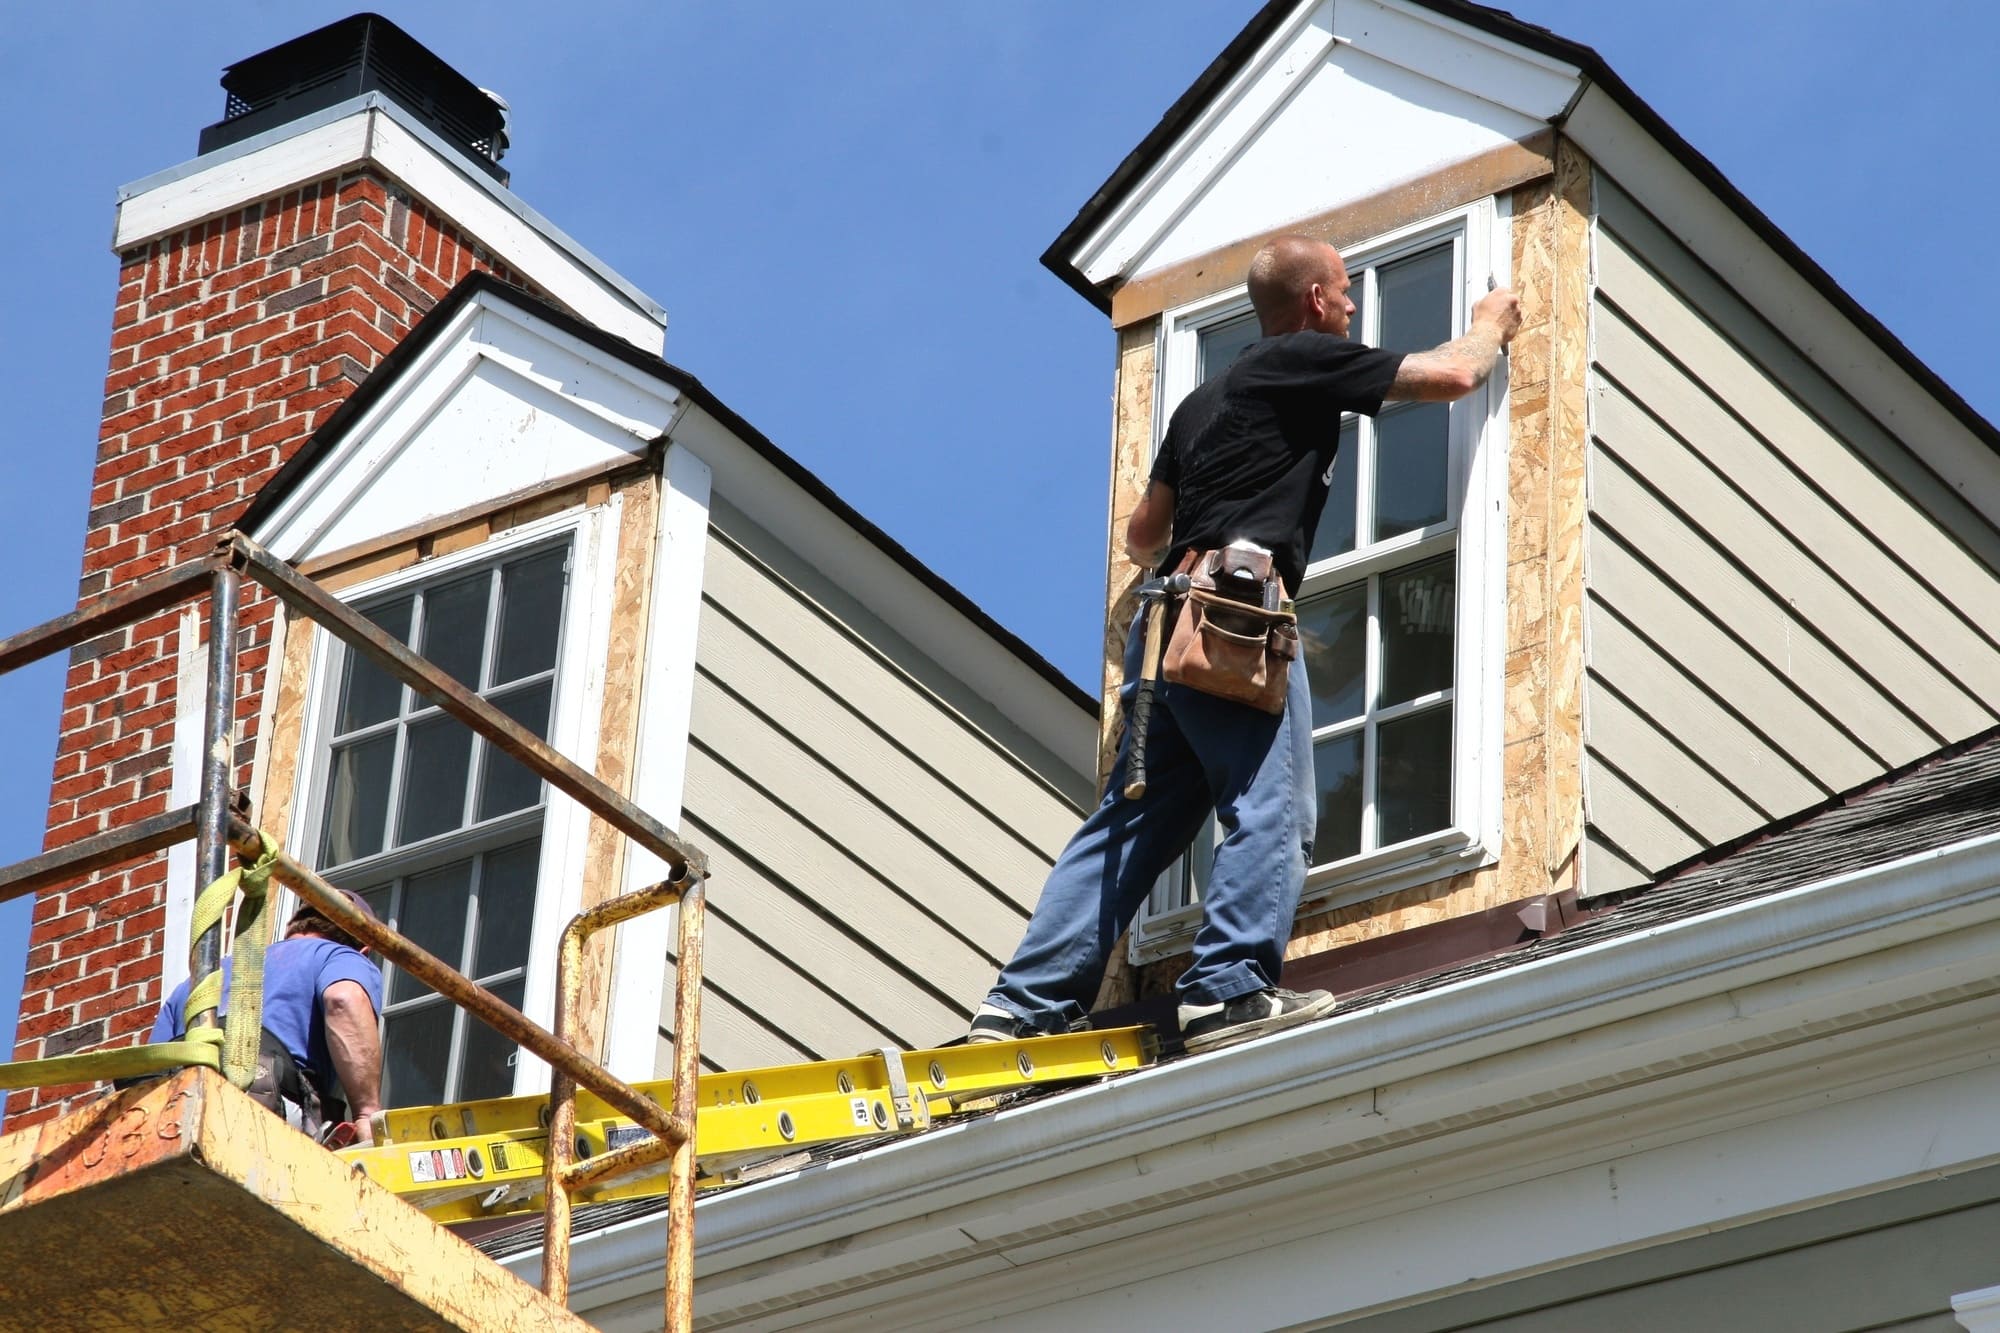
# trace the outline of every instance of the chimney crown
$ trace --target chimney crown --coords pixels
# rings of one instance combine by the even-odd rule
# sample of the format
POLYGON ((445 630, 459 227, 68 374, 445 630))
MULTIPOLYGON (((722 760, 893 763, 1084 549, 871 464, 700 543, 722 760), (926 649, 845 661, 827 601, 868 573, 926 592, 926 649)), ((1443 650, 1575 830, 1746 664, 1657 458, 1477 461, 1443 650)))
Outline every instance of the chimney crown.
POLYGON ((380 91, 504 185, 510 176, 498 163, 507 146, 506 112, 496 100, 389 20, 372 13, 361 12, 230 65, 220 81, 227 95, 223 119, 201 130, 197 153, 205 154, 364 93, 380 91))

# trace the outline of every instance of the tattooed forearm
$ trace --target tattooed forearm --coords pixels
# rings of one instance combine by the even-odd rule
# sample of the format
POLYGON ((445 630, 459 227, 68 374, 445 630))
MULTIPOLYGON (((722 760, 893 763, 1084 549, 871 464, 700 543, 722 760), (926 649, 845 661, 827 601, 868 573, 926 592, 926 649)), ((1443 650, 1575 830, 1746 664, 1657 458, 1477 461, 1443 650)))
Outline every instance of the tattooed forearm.
POLYGON ((1493 370, 1503 344, 1499 329, 1485 322, 1475 324, 1466 334, 1427 352, 1409 354, 1403 359, 1388 394, 1389 399, 1408 401, 1449 401, 1461 397, 1484 382, 1493 370))

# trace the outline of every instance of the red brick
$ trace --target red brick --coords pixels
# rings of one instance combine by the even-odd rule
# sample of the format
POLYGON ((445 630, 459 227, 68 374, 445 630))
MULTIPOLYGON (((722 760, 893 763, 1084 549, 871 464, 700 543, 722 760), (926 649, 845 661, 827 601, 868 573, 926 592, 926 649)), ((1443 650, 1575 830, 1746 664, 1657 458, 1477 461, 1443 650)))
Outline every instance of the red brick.
POLYGON ((166 922, 166 912, 164 907, 159 907, 125 918, 120 926, 121 938, 141 938, 163 930, 166 922))
POLYGON ((142 351, 143 344, 167 331, 167 320, 163 315, 124 326, 114 328, 111 343, 113 350, 132 349, 142 359, 149 359, 151 354, 142 351))
MULTIPOLYGON (((98 907, 98 920, 105 925, 97 925, 61 941, 62 958, 83 960, 84 956, 118 943, 118 918, 125 914, 116 912, 116 905, 131 895, 125 895, 98 907)), ((55 1002, 62 1006, 70 1003, 58 993, 55 1002)), ((84 969, 85 976, 93 969, 84 969)))
POLYGON ((237 390, 221 396, 225 386, 219 383, 212 383, 204 386, 215 390, 217 395, 213 400, 192 411, 189 419, 191 425, 196 427, 219 424, 243 412, 251 406, 248 391, 237 390))
POLYGON ((83 972, 84 960, 80 957, 73 957, 46 967, 26 972, 22 980, 23 993, 35 992, 45 993, 76 980, 83 972))
POLYGON ((224 355, 230 350, 227 336, 217 333, 202 337, 168 356, 162 364, 170 369, 199 368, 224 355))
POLYGON ((121 584, 132 582, 163 571, 177 562, 170 551, 161 550, 151 552, 115 567, 111 572, 114 583, 121 584))
POLYGON ((166 812, 167 804, 165 792, 154 795, 144 795, 135 800, 123 813, 123 823, 149 818, 166 812))
MULTIPOLYGON (((223 386, 214 382, 192 383, 186 388, 161 402, 162 414, 187 414, 214 403, 222 396, 223 386)), ((184 373, 170 378, 177 380, 192 381, 193 377, 184 373)), ((202 424, 192 420, 189 424, 202 424)))
POLYGON ((112 988, 113 978, 111 972, 101 972, 84 976, 73 982, 54 988, 51 997, 51 1006, 62 1006, 73 1005, 83 1000, 109 992, 112 988))
POLYGON ((77 1010, 78 1022, 88 1022, 140 1007, 144 1004, 145 994, 143 986, 133 985, 112 990, 105 994, 79 1003, 77 1010))
POLYGON ((143 448, 134 448, 117 456, 99 461, 96 474, 99 482, 129 476, 152 464, 154 456, 150 450, 143 448))
POLYGON ((125 965, 148 957, 148 943, 143 940, 128 940, 97 951, 82 961, 88 970, 94 972, 115 968, 121 968, 125 965))
POLYGON ((165 356, 194 344, 199 338, 196 330, 183 328, 165 331, 139 344, 136 351, 143 361, 165 356))
POLYGON ((137 794, 136 783, 126 783, 112 786, 86 797, 78 799, 75 806, 76 814, 80 816, 110 810, 132 802, 137 794))
MULTIPOLYGON (((165 417, 146 425, 127 431, 125 443, 128 448, 139 449, 171 440, 187 432, 187 423, 180 417, 165 417)), ((139 483, 128 481, 126 489, 128 494, 139 483)))
POLYGON ((136 1009, 112 1018, 108 1025, 108 1033, 115 1038, 129 1036, 133 1034, 150 1031, 156 1019, 156 1006, 136 1009))
POLYGON ((44 841, 45 847, 52 849, 104 831, 104 821, 95 815, 79 819, 69 819, 52 811, 50 817, 51 826, 45 835, 44 841))
POLYGON ((72 1013, 66 1007, 19 1019, 16 1025, 16 1039, 45 1037, 63 1030, 72 1025, 72 1013))

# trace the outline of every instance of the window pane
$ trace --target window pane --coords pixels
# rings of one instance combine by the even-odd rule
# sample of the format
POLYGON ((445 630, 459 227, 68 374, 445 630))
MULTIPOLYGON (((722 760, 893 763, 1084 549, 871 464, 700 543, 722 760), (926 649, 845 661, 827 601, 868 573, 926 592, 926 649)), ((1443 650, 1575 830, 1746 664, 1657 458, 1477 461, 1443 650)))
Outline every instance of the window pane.
POLYGON ((422 645, 419 652, 454 678, 476 691, 481 686, 480 667, 484 649, 485 629, 491 573, 482 573, 427 591, 424 598, 422 645))
POLYGON ((393 733, 334 748, 330 768, 325 825, 320 858, 321 866, 333 866, 377 853, 382 849, 396 737, 393 733))
POLYGON ((1377 787, 1379 830, 1378 845, 1389 845, 1447 828, 1451 821, 1451 708, 1448 704, 1381 725, 1378 736, 1380 764, 1377 787))
MULTIPOLYGON (((477 1100, 511 1095, 514 1084, 514 1065, 519 1049, 514 1042, 468 1014, 466 1021, 466 1035, 459 1084, 454 1100, 477 1100)), ((506 1003, 518 1009, 522 1001, 525 981, 517 979, 491 987, 493 993, 506 1003)))
POLYGON ((394 881, 356 890, 383 923, 393 923, 392 902, 394 881))
POLYGON ((1367 624, 1365 583, 1353 584, 1316 598, 1298 608, 1301 648, 1307 663, 1312 699, 1312 722, 1315 729, 1359 715, 1365 707, 1365 669, 1367 624))
MULTIPOLYGON (((346 646, 344 650, 343 677, 335 733, 342 734, 396 716, 400 706, 402 685, 358 650, 346 646)), ((399 641, 407 644, 414 601, 413 597, 404 597, 364 613, 370 620, 399 641)))
MULTIPOLYGON (((468 859, 407 878, 397 929, 411 941, 453 967, 462 967, 473 863, 468 859)), ((423 995, 429 987, 399 969, 390 983, 388 999, 391 1004, 423 995)))
MULTIPOLYGON (((485 758, 476 818, 482 820, 535 805, 541 798, 541 779, 515 759, 483 740, 485 758)), ((552 682, 545 682, 492 700, 496 707, 540 737, 547 737, 552 682)))
POLYGON ((557 548, 505 567, 502 577, 502 602, 493 683, 499 684, 554 667, 565 579, 566 548, 557 548))
POLYGON ((1199 336, 1199 379, 1203 382, 1226 370, 1241 352, 1260 337, 1260 329, 1254 314, 1246 316, 1203 330, 1199 336))
POLYGON ((526 965, 533 914, 540 849, 539 837, 487 854, 481 867, 477 925, 472 976, 482 978, 526 965))
POLYGON ((1442 403, 1426 403, 1384 414, 1376 423, 1375 540, 1382 541, 1408 531, 1445 521, 1448 505, 1449 407, 1442 403))
POLYGON ((408 727, 397 839, 401 845, 455 829, 463 824, 473 732, 455 719, 438 716, 408 727))
POLYGON ((1354 548, 1356 523, 1358 439, 1358 421, 1352 417, 1342 425, 1326 504, 1310 545, 1308 556, 1308 564, 1348 552, 1354 548))
POLYGON ((1318 814, 1313 863, 1324 864, 1358 854, 1361 849, 1362 793, 1362 733, 1358 731, 1314 745, 1314 760, 1318 799, 1318 814))
POLYGON ((1378 298, 1381 304, 1381 348, 1398 351, 1420 351, 1434 347, 1452 338, 1452 306, 1453 246, 1446 244, 1403 260, 1381 266, 1377 271, 1378 298))
POLYGON ((1381 705, 1391 705, 1450 687, 1453 682, 1455 586, 1455 555, 1449 554, 1382 576, 1381 614, 1382 678, 1381 705))
POLYGON ((384 1036, 384 1104, 393 1107, 432 1105, 446 1100, 445 1088, 455 1008, 447 1002, 439 1001, 387 1017, 384 1036))

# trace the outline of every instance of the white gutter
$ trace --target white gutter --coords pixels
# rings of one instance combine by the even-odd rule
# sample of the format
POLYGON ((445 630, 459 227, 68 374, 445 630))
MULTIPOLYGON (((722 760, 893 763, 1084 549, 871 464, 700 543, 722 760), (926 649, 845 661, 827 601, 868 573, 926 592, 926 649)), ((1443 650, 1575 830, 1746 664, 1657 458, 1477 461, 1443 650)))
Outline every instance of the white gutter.
MULTIPOLYGON (((930 1241, 938 1253, 965 1247, 967 1236, 948 1224, 950 1209, 1096 1169, 1122 1167, 1132 1194, 1153 1193, 1163 1184, 1131 1164, 1139 1156, 1493 1054, 1605 1025, 1702 996, 2000 919, 2000 835, 1995 833, 1366 1008, 1299 1030, 1143 1072, 993 1117, 908 1139, 886 1148, 710 1198, 698 1207, 698 1289, 754 1264, 761 1302, 794 1270, 800 1290, 821 1284, 802 1252, 823 1246, 865 1262, 868 1233, 893 1232, 899 1259, 930 1241)), ((571 1302, 581 1312, 657 1287, 664 1244, 664 1221, 651 1216, 576 1239, 571 1302)), ((539 1271, 539 1251, 511 1257, 506 1266, 531 1280, 539 1271)))

